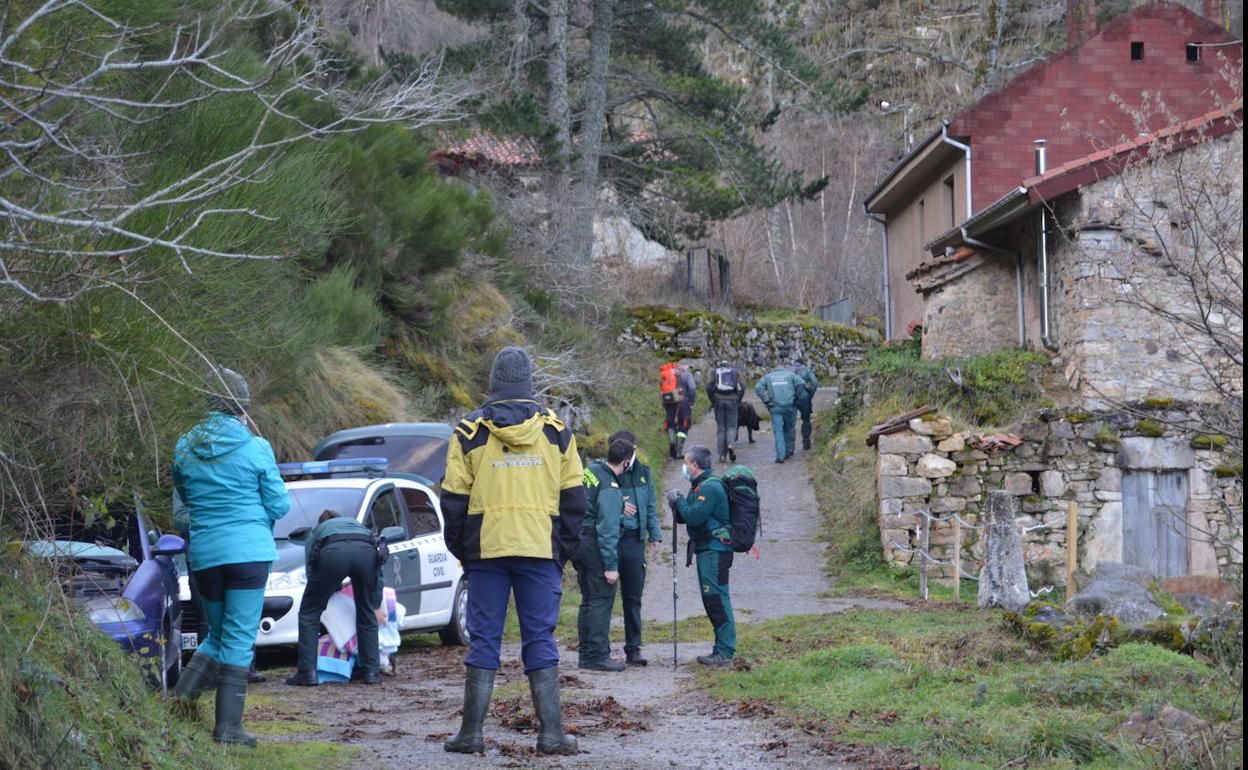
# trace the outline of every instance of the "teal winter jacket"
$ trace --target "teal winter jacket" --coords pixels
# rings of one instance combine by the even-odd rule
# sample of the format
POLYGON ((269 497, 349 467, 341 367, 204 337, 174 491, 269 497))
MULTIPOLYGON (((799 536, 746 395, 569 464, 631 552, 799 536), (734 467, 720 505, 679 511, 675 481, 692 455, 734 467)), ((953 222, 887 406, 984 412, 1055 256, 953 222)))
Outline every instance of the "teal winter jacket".
POLYGON ((174 484, 189 523, 191 570, 201 570, 225 564, 274 561, 276 553, 272 531, 274 522, 286 514, 290 507, 290 497, 279 474, 272 449, 267 441, 254 435, 235 417, 219 412, 212 413, 180 438, 175 447, 172 469, 174 484))
POLYGON ((583 477, 586 499, 586 512, 582 522, 582 530, 589 527, 594 529, 601 558, 606 571, 618 571, 619 544, 624 503, 619 479, 608 466, 605 460, 595 460, 585 467, 583 477))

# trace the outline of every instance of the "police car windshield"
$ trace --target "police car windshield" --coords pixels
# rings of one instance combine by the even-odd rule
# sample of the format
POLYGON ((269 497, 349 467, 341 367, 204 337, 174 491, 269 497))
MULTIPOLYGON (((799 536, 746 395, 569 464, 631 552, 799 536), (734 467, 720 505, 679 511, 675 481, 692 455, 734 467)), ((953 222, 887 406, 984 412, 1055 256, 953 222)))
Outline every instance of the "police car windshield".
POLYGON ((285 539, 289 537, 289 533, 301 528, 314 528, 322 512, 329 509, 354 518, 360 509, 364 493, 364 489, 352 488, 318 487, 297 487, 289 489, 291 500, 291 508, 287 514, 276 522, 274 528, 274 538, 285 539))

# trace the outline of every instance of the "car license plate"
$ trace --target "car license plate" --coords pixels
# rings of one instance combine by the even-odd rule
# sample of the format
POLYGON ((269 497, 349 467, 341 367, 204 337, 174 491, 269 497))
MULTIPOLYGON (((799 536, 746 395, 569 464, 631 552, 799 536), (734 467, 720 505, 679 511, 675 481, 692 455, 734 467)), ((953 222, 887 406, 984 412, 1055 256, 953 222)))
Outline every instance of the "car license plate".
POLYGON ((198 633, 181 633, 181 650, 195 650, 198 646, 198 633))

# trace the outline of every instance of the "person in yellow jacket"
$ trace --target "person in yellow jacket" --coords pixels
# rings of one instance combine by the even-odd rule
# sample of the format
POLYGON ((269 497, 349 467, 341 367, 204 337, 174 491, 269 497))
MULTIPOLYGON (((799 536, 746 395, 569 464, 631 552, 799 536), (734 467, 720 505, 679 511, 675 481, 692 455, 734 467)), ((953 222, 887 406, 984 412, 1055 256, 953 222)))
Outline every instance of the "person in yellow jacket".
POLYGON ((563 564, 578 551, 586 504, 582 466, 571 431, 550 410, 536 401, 532 389, 532 360, 522 348, 508 346, 498 353, 491 368, 489 397, 482 407, 459 422, 451 437, 441 497, 447 547, 463 564, 468 582, 467 630, 469 634, 463 719, 459 732, 443 744, 446 751, 466 753, 484 752, 483 726, 500 660, 500 645, 509 598, 513 593, 522 639, 522 657, 540 727, 536 749, 546 754, 577 754, 577 739, 563 732, 559 700, 558 649, 553 635, 560 608, 563 564))

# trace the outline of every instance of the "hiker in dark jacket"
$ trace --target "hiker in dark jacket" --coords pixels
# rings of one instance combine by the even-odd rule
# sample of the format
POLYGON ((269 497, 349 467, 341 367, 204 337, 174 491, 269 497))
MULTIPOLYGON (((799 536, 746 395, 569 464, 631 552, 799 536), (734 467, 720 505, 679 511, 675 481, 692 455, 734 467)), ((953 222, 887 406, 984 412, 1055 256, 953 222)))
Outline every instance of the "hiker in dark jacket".
POLYGON ((644 667, 648 662, 641 654, 642 637, 641 604, 645 586, 647 554, 656 556, 661 547, 662 535, 657 510, 657 500, 653 474, 649 466, 637 459, 636 436, 628 431, 618 431, 609 438, 609 446, 622 439, 633 449, 629 461, 619 479, 624 500, 619 549, 620 592, 623 606, 626 664, 644 667))
POLYGON ((288 685, 315 686, 319 683, 316 668, 317 640, 321 616, 333 594, 341 590, 343 579, 350 577, 356 612, 357 653, 366 685, 379 684, 380 654, 378 639, 378 611, 382 605, 382 567, 371 531, 357 520, 327 509, 321 515, 316 526, 304 539, 307 584, 301 600, 298 617, 297 672, 285 680, 288 685))
POLYGON ((731 364, 727 359, 720 359, 707 380, 706 391, 714 412, 717 430, 717 449, 719 462, 736 461, 736 457, 734 444, 736 439, 738 408, 745 392, 745 387, 739 369, 731 364))
POLYGON ((622 520, 625 506, 620 478, 633 451, 632 446, 622 439, 610 444, 607 458, 593 461, 585 468, 584 477, 586 512, 582 523, 580 548, 574 561, 581 597, 577 623, 579 668, 598 671, 618 672, 625 670, 625 665, 611 661, 609 635, 611 615, 620 574, 619 553, 622 520))
POLYGON ((679 520, 686 524, 688 537, 693 544, 703 606, 714 629, 715 643, 711 654, 697 657, 697 661, 704 665, 721 666, 730 664, 736 649, 735 622, 729 592, 729 575, 734 555, 731 543, 730 527, 731 523, 727 492, 722 482, 711 474, 712 460, 710 450, 705 447, 691 447, 684 455, 682 474, 690 481, 691 487, 687 495, 682 496, 675 490, 668 493, 667 500, 679 520))
POLYGON ((805 365, 804 361, 801 357, 794 359, 793 372, 802 381, 795 402, 797 413, 801 421, 802 450, 808 451, 811 447, 813 400, 819 386, 817 379, 812 369, 805 365))

